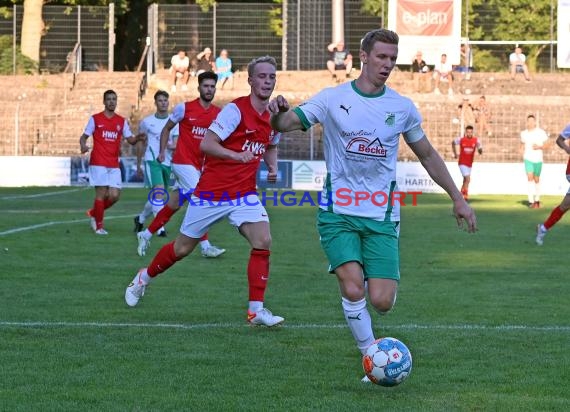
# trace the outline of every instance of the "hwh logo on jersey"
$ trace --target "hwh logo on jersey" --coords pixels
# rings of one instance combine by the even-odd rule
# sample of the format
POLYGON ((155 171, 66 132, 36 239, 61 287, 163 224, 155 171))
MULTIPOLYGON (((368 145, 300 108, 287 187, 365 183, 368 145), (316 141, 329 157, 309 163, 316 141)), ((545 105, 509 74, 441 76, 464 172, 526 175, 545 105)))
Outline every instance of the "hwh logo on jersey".
POLYGON ((118 137, 118 133, 116 132, 104 130, 102 134, 102 137, 107 140, 116 140, 118 137))
POLYGON ((206 128, 201 127, 193 126, 192 131, 195 137, 199 137, 203 138, 205 135, 208 129, 206 128))
POLYGON ((264 144, 260 142, 251 142, 253 141, 246 140, 243 145, 242 147, 242 151, 250 151, 255 155, 261 155, 265 153, 266 149, 265 144, 264 144))

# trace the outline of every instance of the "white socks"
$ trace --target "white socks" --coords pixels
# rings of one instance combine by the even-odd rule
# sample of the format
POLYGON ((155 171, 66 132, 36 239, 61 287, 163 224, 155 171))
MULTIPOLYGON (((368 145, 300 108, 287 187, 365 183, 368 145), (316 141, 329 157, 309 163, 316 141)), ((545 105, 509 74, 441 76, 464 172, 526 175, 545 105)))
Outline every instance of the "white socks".
POLYGON ((349 327, 360 351, 363 355, 366 350, 374 340, 370 315, 366 306, 366 299, 364 298, 356 302, 350 301, 342 296, 342 305, 345 317, 349 327))
POLYGON ((204 250, 208 249, 211 245, 209 241, 210 240, 202 240, 204 241, 200 241, 200 245, 202 250, 204 250))

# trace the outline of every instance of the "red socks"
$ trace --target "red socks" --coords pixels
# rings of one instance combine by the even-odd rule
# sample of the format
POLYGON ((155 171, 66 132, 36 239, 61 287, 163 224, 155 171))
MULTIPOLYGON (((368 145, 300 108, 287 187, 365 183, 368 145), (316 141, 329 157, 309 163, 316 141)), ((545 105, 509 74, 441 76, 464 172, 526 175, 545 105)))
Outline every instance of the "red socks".
POLYGON ((182 258, 176 256, 174 249, 174 240, 161 248, 147 268, 147 272, 150 277, 154 277, 170 268, 176 262, 182 258))
POLYGON ((169 221, 172 216, 176 211, 176 210, 171 209, 168 205, 164 205, 164 206, 159 212, 148 227, 149 232, 153 234, 155 233, 169 221))
POLYGON ((258 301, 263 302, 265 290, 267 285, 267 281, 269 277, 269 261, 270 251, 261 249, 252 249, 250 255, 249 263, 247 269, 249 289, 249 301, 258 301))
POLYGON ((553 209, 551 213, 547 219, 544 223, 544 227, 549 230, 557 222, 561 219, 565 212, 561 210, 559 206, 557 206, 557 207, 553 209))
POLYGON ((97 230, 103 228, 103 220, 104 216, 105 204, 104 200, 100 200, 96 199, 94 201, 93 207, 91 210, 91 216, 95 219, 96 225, 97 230))

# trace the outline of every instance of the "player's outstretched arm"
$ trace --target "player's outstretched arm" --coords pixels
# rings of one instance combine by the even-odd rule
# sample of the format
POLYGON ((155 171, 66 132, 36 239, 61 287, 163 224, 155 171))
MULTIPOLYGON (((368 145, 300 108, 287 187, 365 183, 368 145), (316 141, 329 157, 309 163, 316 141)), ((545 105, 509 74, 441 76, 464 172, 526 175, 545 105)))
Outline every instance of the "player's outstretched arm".
POLYGON ((454 204, 453 210, 459 227, 462 228, 465 222, 468 233, 477 231, 476 217, 474 211, 467 203, 457 188, 442 159, 438 152, 434 148, 425 136, 417 141, 409 144, 410 147, 417 156, 424 167, 432 179, 447 192, 454 204))
POLYGON ((296 113, 290 110, 290 106, 286 99, 283 96, 279 95, 269 103, 268 108, 271 114, 271 125, 273 129, 280 132, 284 132, 296 130, 301 130, 303 126, 300 119, 296 113))

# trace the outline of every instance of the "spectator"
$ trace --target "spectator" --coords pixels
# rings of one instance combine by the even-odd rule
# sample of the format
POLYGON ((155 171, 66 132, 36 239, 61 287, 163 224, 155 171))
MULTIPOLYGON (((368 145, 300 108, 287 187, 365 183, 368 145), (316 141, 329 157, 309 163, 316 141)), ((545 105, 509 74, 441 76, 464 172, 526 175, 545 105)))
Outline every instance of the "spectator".
POLYGON ((349 78, 352 70, 352 56, 347 48, 346 49, 343 39, 338 42, 329 44, 327 48, 331 54, 330 58, 327 62, 327 68, 332 75, 333 80, 338 81, 336 70, 345 70, 345 78, 349 78))
POLYGON ((212 55, 212 51, 208 46, 204 50, 197 55, 198 62, 197 67, 197 75, 209 71, 216 73, 216 68, 214 59, 212 55))
POLYGON ((460 63, 461 71, 463 74, 463 79, 470 80, 473 63, 473 57, 472 50, 468 43, 461 44, 460 51, 461 60, 460 63))
POLYGON ((492 134, 490 127, 491 119, 491 111, 489 105, 487 104, 485 96, 481 96, 477 104, 473 108, 475 116, 475 121, 477 125, 477 133, 482 137, 486 132, 487 136, 491 136, 492 134))
POLYGON ((176 85, 177 79, 182 79, 182 90, 185 91, 187 90, 187 84, 189 77, 189 73, 190 61, 186 54, 185 50, 180 50, 177 54, 173 55, 171 59, 171 64, 170 71, 172 78, 172 82, 171 91, 176 93, 176 85))
POLYGON ((435 83, 434 93, 439 95, 441 92, 439 86, 440 81, 443 82, 447 82, 449 86, 448 89, 448 95, 453 96, 453 76, 452 71, 453 69, 451 64, 447 62, 447 55, 442 53, 440 62, 436 63, 433 76, 435 83))
POLYGON ((223 89, 226 82, 230 82, 231 89, 233 90, 233 83, 232 60, 228 56, 228 52, 226 49, 222 49, 218 58, 216 58, 215 63, 216 70, 218 77, 218 84, 221 84, 221 89, 223 89))
POLYGON ((429 76, 426 74, 430 71, 428 66, 422 57, 422 52, 418 51, 412 63, 411 67, 414 84, 416 92, 420 93, 424 91, 427 82, 429 82, 429 76))
POLYGON ((514 52, 510 54, 509 60, 510 64, 510 70, 511 80, 515 80, 516 73, 523 73, 527 82, 531 82, 528 68, 526 62, 526 56, 522 53, 522 49, 517 46, 514 52))
POLYGON ((475 116, 473 108, 468 98, 464 97, 462 102, 458 106, 458 115, 460 119, 462 127, 463 128, 468 125, 473 125, 475 122, 475 116))

